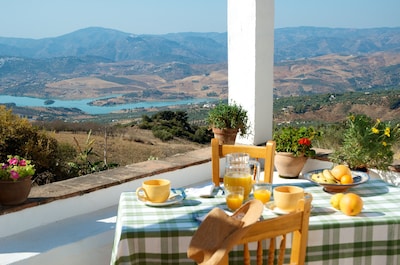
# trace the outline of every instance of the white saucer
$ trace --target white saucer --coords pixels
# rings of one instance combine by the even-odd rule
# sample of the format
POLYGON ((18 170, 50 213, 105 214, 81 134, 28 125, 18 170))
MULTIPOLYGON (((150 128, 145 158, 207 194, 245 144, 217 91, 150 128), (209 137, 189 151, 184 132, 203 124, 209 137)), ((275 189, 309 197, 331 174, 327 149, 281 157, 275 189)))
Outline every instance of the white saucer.
MULTIPOLYGON (((290 213, 294 211, 286 211, 281 209, 275 206, 274 201, 270 201, 265 204, 265 208, 266 208, 276 214, 281 215, 289 214, 290 213)), ((311 212, 313 209, 313 205, 311 205, 311 212)))
POLYGON ((176 203, 180 202, 184 199, 182 195, 179 195, 173 194, 167 201, 159 203, 148 201, 144 201, 139 199, 140 201, 149 206, 158 207, 160 207, 172 205, 176 203))
POLYGON ((267 203, 266 202, 265 207, 274 213, 279 215, 283 215, 291 213, 290 211, 286 211, 279 208, 275 206, 274 201, 271 201, 267 203))

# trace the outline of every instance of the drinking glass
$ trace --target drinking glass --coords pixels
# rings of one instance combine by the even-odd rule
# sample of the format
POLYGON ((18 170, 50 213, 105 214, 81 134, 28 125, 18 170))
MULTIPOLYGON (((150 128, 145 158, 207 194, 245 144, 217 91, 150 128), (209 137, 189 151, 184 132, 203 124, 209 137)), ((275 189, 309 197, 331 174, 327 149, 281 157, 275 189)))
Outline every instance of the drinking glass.
POLYGON ((242 205, 244 198, 244 188, 241 186, 227 186, 229 187, 225 187, 226 203, 228 208, 232 211, 234 211, 238 209, 242 205))
POLYGON ((262 182, 258 182, 253 185, 253 194, 254 198, 259 200, 264 204, 270 201, 271 196, 272 192, 272 184, 270 183, 262 182))

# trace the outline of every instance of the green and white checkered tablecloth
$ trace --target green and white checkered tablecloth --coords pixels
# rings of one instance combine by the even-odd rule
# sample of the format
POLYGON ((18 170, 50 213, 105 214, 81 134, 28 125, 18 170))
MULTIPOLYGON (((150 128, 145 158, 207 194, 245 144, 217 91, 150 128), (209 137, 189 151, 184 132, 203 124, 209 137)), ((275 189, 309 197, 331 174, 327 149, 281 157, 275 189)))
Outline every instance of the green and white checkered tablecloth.
MULTIPOLYGON (((310 220, 306 263, 311 265, 318 264, 334 265, 359 264, 365 265, 372 264, 400 264, 400 188, 389 185, 381 180, 371 179, 366 183, 348 190, 363 196, 364 206, 362 213, 354 217, 347 216, 329 206, 331 194, 324 192, 322 188, 311 183, 293 180, 292 185, 302 186, 305 190, 313 195, 312 210, 310 220)), ((120 199, 111 264, 194 264, 185 254, 194 231, 200 226, 195 217, 206 215, 213 207, 220 207, 225 209, 225 202, 223 196, 209 199, 201 198, 189 191, 187 198, 180 203, 165 207, 149 207, 138 201, 134 192, 122 193, 120 199)), ((232 259, 234 264, 242 264, 241 247, 237 247, 231 254, 232 259)), ((263 218, 271 218, 276 215, 265 208, 263 218)))

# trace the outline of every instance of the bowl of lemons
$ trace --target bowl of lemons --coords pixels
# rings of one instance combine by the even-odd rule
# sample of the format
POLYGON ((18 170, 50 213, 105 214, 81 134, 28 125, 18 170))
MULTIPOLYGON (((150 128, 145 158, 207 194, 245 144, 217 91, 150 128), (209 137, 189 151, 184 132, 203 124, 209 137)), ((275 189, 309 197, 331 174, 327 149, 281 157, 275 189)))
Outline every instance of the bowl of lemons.
POLYGON ((332 168, 328 169, 321 169, 310 171, 304 174, 304 178, 314 183, 323 187, 324 191, 332 193, 344 192, 351 188, 364 183, 368 181, 370 177, 367 172, 357 171, 353 171, 349 169, 346 165, 337 165, 332 168))

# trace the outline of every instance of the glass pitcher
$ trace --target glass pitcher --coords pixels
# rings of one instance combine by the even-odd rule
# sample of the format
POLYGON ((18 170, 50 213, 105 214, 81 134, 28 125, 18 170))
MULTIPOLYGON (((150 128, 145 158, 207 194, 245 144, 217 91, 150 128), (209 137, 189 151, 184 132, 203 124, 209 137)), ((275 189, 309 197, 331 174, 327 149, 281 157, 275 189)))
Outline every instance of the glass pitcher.
POLYGON ((260 170, 260 164, 258 161, 250 159, 250 155, 246 153, 231 153, 226 156, 225 168, 224 181, 224 186, 242 186, 244 189, 244 199, 247 199, 252 189, 253 183, 259 180, 260 170))

